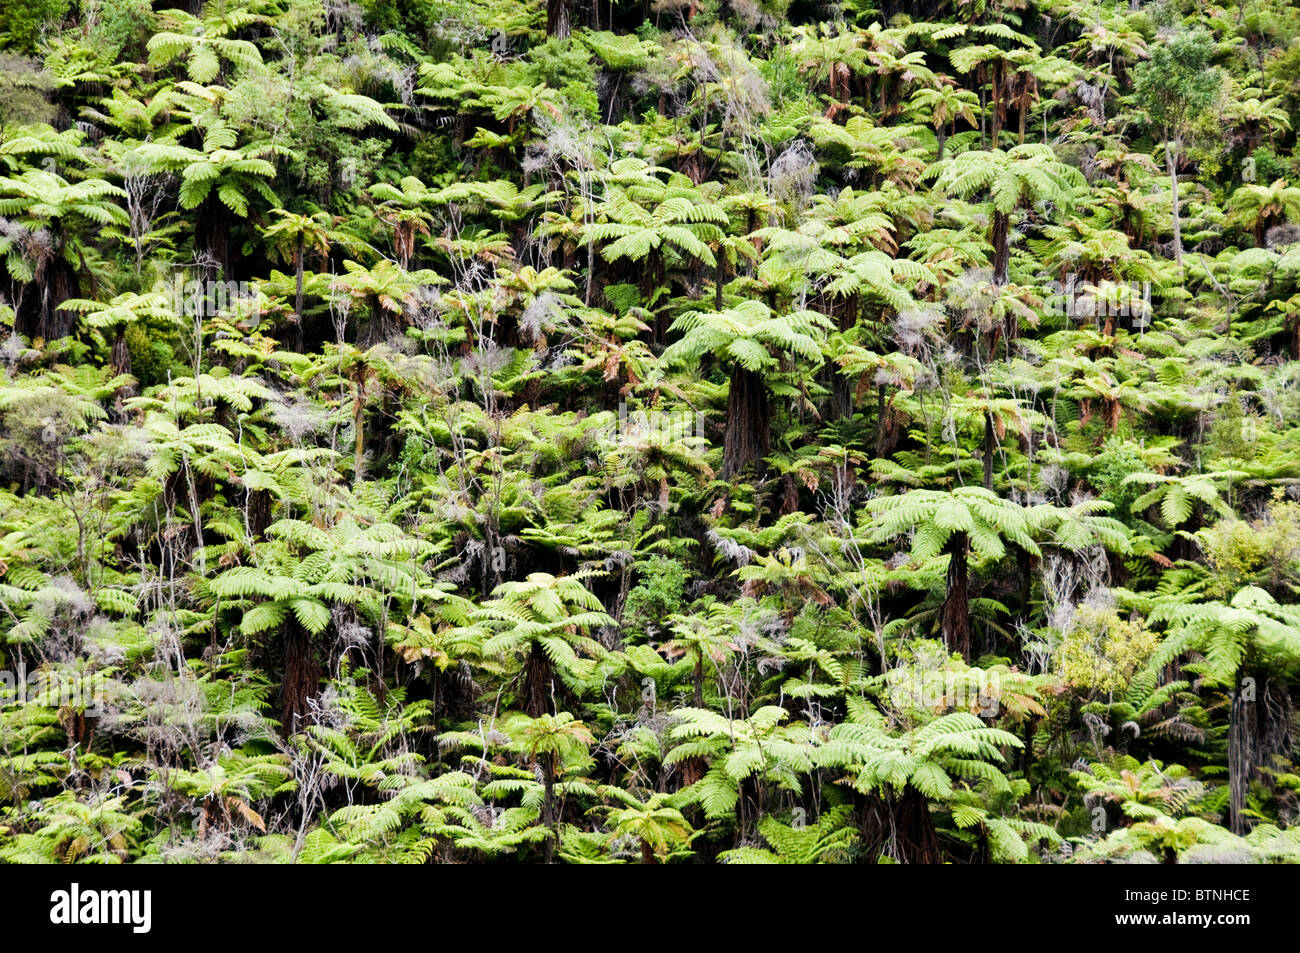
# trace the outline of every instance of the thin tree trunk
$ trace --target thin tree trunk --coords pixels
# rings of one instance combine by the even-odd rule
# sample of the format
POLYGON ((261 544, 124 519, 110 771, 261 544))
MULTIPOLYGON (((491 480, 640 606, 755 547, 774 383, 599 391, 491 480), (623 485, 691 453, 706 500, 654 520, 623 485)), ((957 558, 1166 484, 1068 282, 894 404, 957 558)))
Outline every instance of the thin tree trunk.
POLYGON ((993 417, 992 413, 985 413, 985 427, 983 441, 983 485, 985 489, 992 490, 993 470, 993 460, 997 444, 993 417))
POLYGON ((875 457, 886 457, 893 449, 894 428, 890 419, 886 388, 885 384, 878 384, 877 389, 876 416, 876 432, 875 457))
MULTIPOLYGON (((661 280, 662 259, 658 252, 652 251, 647 258, 645 272, 648 282, 643 297, 647 302, 652 299, 656 290, 665 283, 661 280)), ((653 326, 653 343, 658 347, 662 347, 666 343, 668 324, 667 316, 663 308, 658 308, 655 314, 653 326)))
POLYGON ((296 246, 294 257, 296 287, 295 288, 295 313, 297 322, 294 334, 293 347, 296 352, 302 352, 304 345, 304 252, 303 241, 300 236, 296 246))
POLYGON ((991 71, 990 96, 993 118, 991 134, 991 149, 999 149, 1000 136, 1005 117, 1005 98, 1008 92, 1005 79, 1006 65, 1004 61, 996 60, 991 71))
POLYGON ((1032 590, 1032 557, 1028 550, 1017 545, 1016 549, 1017 563, 1017 569, 1019 577, 1022 618, 1027 618, 1029 614, 1029 606, 1032 590))
POLYGON ((1165 146, 1168 173, 1171 179, 1172 195, 1171 204, 1172 208, 1173 236, 1175 259, 1178 268, 1181 273, 1183 266, 1183 250, 1181 234, 1181 220, 1176 159, 1171 142, 1167 140, 1165 146))

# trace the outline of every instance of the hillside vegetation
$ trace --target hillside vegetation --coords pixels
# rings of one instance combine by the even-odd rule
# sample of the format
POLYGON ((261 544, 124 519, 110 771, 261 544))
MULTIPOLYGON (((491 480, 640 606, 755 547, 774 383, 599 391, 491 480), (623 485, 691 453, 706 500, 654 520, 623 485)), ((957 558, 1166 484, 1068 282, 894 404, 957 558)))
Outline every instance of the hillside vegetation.
POLYGON ((0 862, 220 862, 917 863, 1298 862, 1295 692, 1300 688, 1300 183, 1300 10, 1283 0, 1122 2, 1081 0, 640 0, 229 0, 168 9, 168 0, 8 0, 0 9, 0 817, 0 862))

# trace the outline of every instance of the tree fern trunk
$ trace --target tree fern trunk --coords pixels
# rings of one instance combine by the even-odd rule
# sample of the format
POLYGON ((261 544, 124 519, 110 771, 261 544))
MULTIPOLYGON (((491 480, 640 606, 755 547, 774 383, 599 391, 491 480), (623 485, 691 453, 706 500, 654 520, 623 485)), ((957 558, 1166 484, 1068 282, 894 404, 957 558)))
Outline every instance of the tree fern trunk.
POLYGON ((548 752, 542 758, 544 793, 542 816, 542 822, 548 831, 548 836, 544 843, 543 854, 543 863, 552 864, 559 834, 554 790, 556 771, 556 753, 548 752))
POLYGON ((995 211, 993 216, 991 234, 991 243, 994 249, 993 272, 993 283, 999 287, 1007 284, 1009 267, 1009 214, 999 211, 995 211))
POLYGON ((363 331, 358 332, 358 348, 365 350, 373 346, 387 341, 398 333, 399 327, 397 318, 376 301, 370 309, 370 317, 363 331))
MULTIPOLYGON (((832 397, 832 412, 837 418, 852 419, 855 389, 854 382, 839 372, 833 362, 828 362, 826 372, 829 376, 829 387, 832 397)), ((855 326, 860 308, 860 296, 855 293, 846 298, 842 307, 838 309, 837 324, 840 332, 848 332, 855 326)))
POLYGON ((359 481, 364 477, 365 444, 365 396, 362 383, 358 382, 354 403, 354 480, 359 481))
POLYGON ((283 661, 284 671, 281 693, 281 720, 283 733, 287 736, 299 730, 301 718, 307 710, 309 699, 320 690, 321 672, 311 635, 291 614, 287 619, 283 643, 283 661))
POLYGON ((231 216, 229 209, 221 202, 215 187, 197 208, 194 229, 194 243, 196 253, 209 259, 206 277, 212 280, 228 277, 231 267, 231 248, 230 244, 231 216))
POLYGON ((247 511, 248 529, 251 539, 259 541, 264 540, 267 528, 271 525, 273 512, 272 508, 273 498, 269 490, 258 489, 247 492, 247 511))
POLYGON ((50 342, 66 337, 73 333, 76 325, 76 318, 73 312, 58 309, 59 304, 78 295, 78 282, 76 270, 59 252, 48 264, 40 281, 38 293, 29 295, 25 301, 29 308, 19 307, 17 317, 17 329, 31 337, 40 337, 50 342))
POLYGON ((1247 790, 1251 776, 1260 759, 1259 724, 1256 696, 1258 681, 1251 676, 1249 667, 1243 664, 1235 679, 1230 718, 1228 749, 1229 789, 1229 825, 1232 832, 1240 836, 1248 832, 1244 814, 1247 790))
POLYGON ((842 374, 836 373, 834 367, 830 368, 831 378, 832 408, 835 416, 842 419, 850 419, 854 411, 854 383, 842 374))
POLYGON ((944 861, 927 800, 920 792, 908 786, 900 794, 868 794, 860 803, 858 810, 858 826, 863 846, 876 857, 883 853, 904 864, 938 864, 944 861))
POLYGON ((551 712, 550 687, 553 676, 553 667, 551 661, 537 645, 532 645, 525 665, 524 682, 524 701, 526 714, 534 718, 551 712))
POLYGON ((891 431, 890 422, 887 416, 888 409, 886 389, 884 384, 878 384, 877 390, 875 457, 886 457, 892 450, 891 431))
POLYGON ((956 532, 951 535, 945 550, 950 556, 947 578, 947 596, 940 610, 940 626, 945 646, 949 651, 959 653, 965 661, 970 662, 972 647, 972 634, 969 607, 968 576, 968 560, 969 542, 966 533, 956 532))
POLYGON ((571 32, 571 17, 568 0, 547 0, 547 34, 552 37, 563 39, 569 37, 571 32))
POLYGON ((899 839, 900 858, 904 863, 919 864, 942 864, 943 858, 927 800, 920 792, 909 786, 896 798, 895 813, 899 839))
POLYGON ((1034 747, 1035 725, 1036 719, 1031 715, 1026 717, 1023 729, 1022 739, 1024 745, 1020 757, 1020 767, 1024 778, 1028 781, 1034 762, 1034 747))
POLYGON ((723 479, 731 479, 752 463, 760 475, 764 468, 763 459, 770 450, 770 411, 762 376, 733 364, 730 382, 724 440, 723 479))
POLYGON ((114 331, 111 354, 111 364, 114 375, 132 374, 132 362, 129 347, 127 346, 125 325, 119 325, 114 331))

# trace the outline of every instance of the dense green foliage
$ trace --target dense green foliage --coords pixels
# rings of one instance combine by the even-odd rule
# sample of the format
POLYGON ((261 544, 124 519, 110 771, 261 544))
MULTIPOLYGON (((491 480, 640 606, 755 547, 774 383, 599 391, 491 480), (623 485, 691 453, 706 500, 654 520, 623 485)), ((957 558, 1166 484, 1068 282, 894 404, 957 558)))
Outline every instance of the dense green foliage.
POLYGON ((0 20, 0 862, 1188 862, 1300 860, 1294 695, 1300 687, 1300 236, 1300 11, 1282 0, 822 2, 661 0, 629 7, 567 0, 212 0, 180 10, 142 0, 13 0, 0 20))

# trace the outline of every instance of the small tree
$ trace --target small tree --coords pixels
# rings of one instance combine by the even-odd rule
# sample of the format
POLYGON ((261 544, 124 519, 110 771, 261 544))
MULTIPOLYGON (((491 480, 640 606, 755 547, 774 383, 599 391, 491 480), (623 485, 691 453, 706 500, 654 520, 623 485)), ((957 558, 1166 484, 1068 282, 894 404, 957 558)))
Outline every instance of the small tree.
POLYGON ((542 770, 544 791, 541 820, 549 832, 544 848, 544 862, 551 863, 559 838, 559 815, 555 801, 555 785, 565 762, 584 757, 595 740, 587 726, 567 711, 554 715, 544 714, 521 723, 513 733, 512 748, 539 763, 542 770))
POLYGON ((1050 147, 1037 144, 1025 144, 1005 151, 999 150, 966 152, 945 161, 938 169, 936 184, 938 188, 964 198, 986 193, 993 212, 990 227, 990 242, 994 248, 993 279, 995 285, 1007 284, 1010 253, 1010 223, 1012 214, 1019 208, 1046 201, 1063 201, 1083 179, 1079 172, 1059 161, 1050 147))
POLYGON ((1151 622, 1168 622, 1170 634, 1152 659, 1150 669, 1159 669, 1189 649, 1204 656, 1204 661, 1186 667, 1201 672, 1208 683, 1230 686, 1231 702, 1228 748, 1229 796, 1229 826, 1236 835, 1245 833, 1246 788, 1251 774, 1264 760, 1260 746, 1259 717, 1256 694, 1270 673, 1293 668, 1300 660, 1300 608, 1278 604, 1267 592, 1251 585, 1241 588, 1229 603, 1215 602, 1188 604, 1175 598, 1156 605, 1150 615, 1151 622))
POLYGON ((749 300, 722 312, 688 312, 677 319, 669 331, 685 331, 685 336, 665 350, 660 360, 663 368, 692 362, 710 353, 726 364, 730 378, 724 447, 723 477, 730 480, 751 463, 760 466, 769 449, 771 412, 768 395, 768 377, 778 369, 781 355, 792 354, 816 366, 822 363, 821 343, 825 332, 834 326, 827 317, 814 311, 799 311, 781 316, 761 302, 749 300))
POLYGON ((1286 179, 1278 179, 1268 186, 1254 185, 1245 185, 1234 192, 1228 202, 1229 221, 1251 229, 1257 247, 1264 247, 1266 234, 1269 228, 1300 217, 1300 188, 1288 185, 1286 179))
POLYGON ((1177 166, 1183 151, 1183 139, 1196 119, 1208 110, 1220 97, 1223 81, 1221 72, 1209 63, 1215 47, 1213 37, 1207 31, 1198 30, 1178 34, 1164 43, 1150 49, 1150 59, 1135 68, 1135 90, 1137 102, 1164 138, 1166 167, 1171 180, 1174 254, 1178 268, 1182 269, 1183 254, 1177 166))
POLYGON ((262 230, 262 234, 278 257, 291 263, 295 272, 295 313, 297 317, 296 347, 300 349, 302 345, 302 328, 304 301, 304 259, 306 251, 315 251, 324 256, 329 255, 332 233, 328 214, 321 212, 310 215, 295 214, 279 207, 271 211, 277 219, 273 224, 262 230))
POLYGON ((912 554, 917 560, 927 560, 942 554, 948 554, 947 594, 940 610, 940 628, 947 650, 959 653, 968 663, 972 653, 972 630, 969 603, 969 558, 972 548, 980 558, 999 559, 1006 554, 1005 539, 1035 556, 1042 555, 1031 534, 1033 525, 1026 509, 981 487, 960 487, 951 491, 913 490, 897 496, 881 497, 869 502, 867 508, 876 517, 875 538, 883 542, 913 531, 912 554))
POLYGON ((593 674, 595 661, 606 654, 602 645, 587 634, 590 629, 615 624, 597 597, 584 587, 584 580, 602 573, 585 571, 560 577, 545 573, 531 573, 526 580, 505 582, 494 591, 495 598, 475 613, 475 618, 497 632, 483 644, 484 655, 506 656, 519 652, 524 654, 522 692, 524 709, 530 716, 538 717, 553 709, 551 680, 556 673, 573 688, 593 674), (579 657, 579 650, 588 658, 579 657))
POLYGON ((31 169, 16 177, 0 178, 0 214, 14 224, 0 236, 0 249, 9 277, 19 290, 14 296, 20 329, 52 340, 66 336, 72 330, 72 320, 59 314, 57 306, 77 294, 78 268, 84 268, 84 250, 94 229, 127 224, 127 214, 113 201, 127 196, 123 190, 102 179, 89 178, 72 184, 55 173, 31 169), (33 309, 25 308, 24 293, 29 284, 38 296, 33 309), (21 320, 27 313, 36 320, 21 320))
POLYGON ((69 299, 60 305, 61 309, 82 313, 84 324, 96 332, 111 330, 111 364, 115 375, 128 375, 132 373, 131 355, 126 343, 126 331, 129 326, 151 320, 161 323, 179 323, 180 319, 165 295, 157 293, 140 294, 128 292, 114 297, 108 304, 86 299, 69 299))

